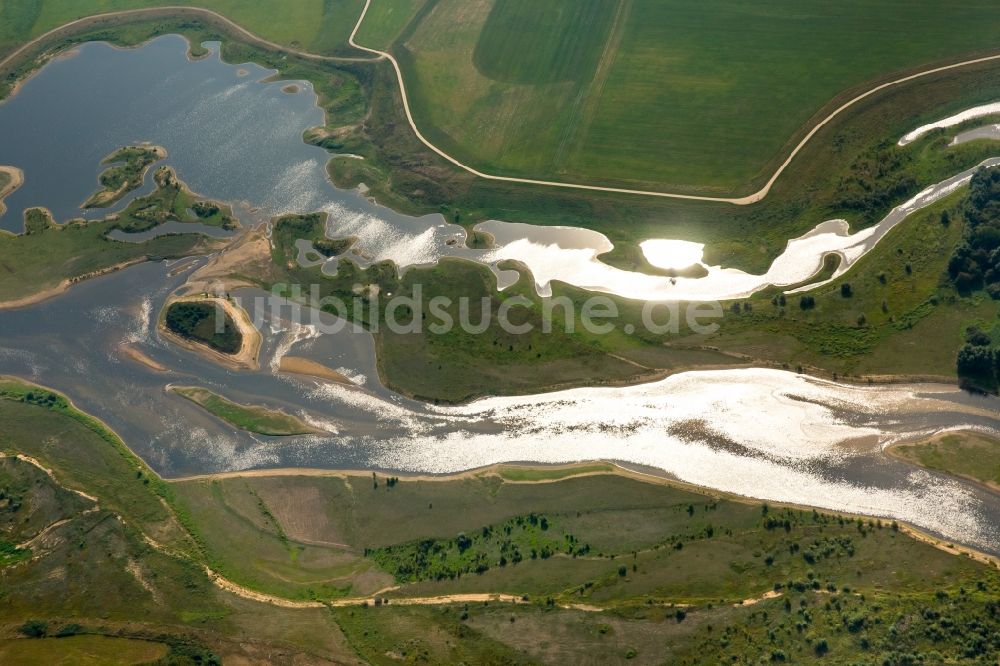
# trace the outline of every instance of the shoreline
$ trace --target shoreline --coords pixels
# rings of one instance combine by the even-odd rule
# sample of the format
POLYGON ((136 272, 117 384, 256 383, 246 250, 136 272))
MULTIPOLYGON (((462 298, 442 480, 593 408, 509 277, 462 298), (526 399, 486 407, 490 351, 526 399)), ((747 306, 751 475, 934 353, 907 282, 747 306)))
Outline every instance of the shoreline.
MULTIPOLYGON (((500 175, 487 173, 464 163, 427 139, 419 129, 412 114, 402 70, 392 53, 357 44, 356 39, 370 7, 372 0, 367 0, 347 40, 348 46, 374 57, 327 56, 279 44, 256 35, 220 13, 197 7, 167 6, 105 12, 73 20, 56 27, 21 45, 0 61, 0 73, 32 49, 41 45, 41 52, 35 59, 41 64, 59 54, 46 54, 45 40, 70 37, 77 29, 81 31, 107 23, 114 28, 115 22, 133 17, 173 18, 191 15, 219 23, 247 43, 281 54, 290 55, 317 62, 368 63, 389 62, 393 67, 404 116, 416 138, 429 150, 459 169, 481 179, 509 183, 593 192, 749 206, 765 199, 779 178, 816 134, 850 108, 878 93, 923 78, 953 70, 1000 60, 1000 54, 993 51, 981 51, 925 63, 882 75, 843 90, 824 103, 786 142, 779 153, 768 161, 762 169, 763 174, 773 164, 778 163, 769 178, 757 177, 751 181, 763 183, 758 190, 741 196, 724 196, 696 193, 706 188, 691 187, 689 191, 673 192, 500 175)), ((35 68, 31 68, 24 77, 20 77, 11 84, 10 96, 15 94, 23 79, 31 76, 35 68)))

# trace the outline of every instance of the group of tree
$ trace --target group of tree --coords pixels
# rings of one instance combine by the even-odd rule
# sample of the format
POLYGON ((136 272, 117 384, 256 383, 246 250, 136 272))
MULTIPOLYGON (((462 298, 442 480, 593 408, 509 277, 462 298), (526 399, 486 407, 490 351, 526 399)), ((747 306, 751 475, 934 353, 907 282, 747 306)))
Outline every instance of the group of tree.
POLYGON ((984 289, 995 299, 1000 299, 1000 170, 982 168, 973 176, 963 210, 966 224, 962 243, 956 248, 948 263, 948 272, 957 289, 963 293, 984 289))

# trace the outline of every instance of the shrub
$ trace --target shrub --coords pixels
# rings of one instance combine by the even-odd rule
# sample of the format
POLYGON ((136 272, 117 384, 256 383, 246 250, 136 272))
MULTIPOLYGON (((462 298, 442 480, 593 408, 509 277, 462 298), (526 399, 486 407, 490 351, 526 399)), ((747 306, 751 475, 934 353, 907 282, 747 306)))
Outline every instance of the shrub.
POLYGON ((19 629, 20 633, 26 636, 36 638, 44 637, 46 635, 48 627, 47 622, 40 620, 36 620, 32 619, 25 622, 19 629))

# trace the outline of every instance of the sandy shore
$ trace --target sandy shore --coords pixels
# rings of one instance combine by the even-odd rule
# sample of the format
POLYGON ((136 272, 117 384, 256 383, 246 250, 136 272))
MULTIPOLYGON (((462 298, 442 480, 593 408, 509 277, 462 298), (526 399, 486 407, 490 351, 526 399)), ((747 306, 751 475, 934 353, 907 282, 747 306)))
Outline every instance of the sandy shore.
POLYGON ((158 322, 157 329, 160 334, 174 344, 195 352, 210 360, 235 369, 259 370, 259 354, 262 343, 262 336, 253 324, 247 312, 227 299, 218 297, 190 296, 169 301, 164 307, 164 313, 171 304, 184 301, 209 303, 220 306, 241 333, 241 347, 235 354, 227 354, 215 350, 202 343, 190 341, 168 330, 163 319, 158 322))
POLYGON ((348 385, 355 385, 352 381, 342 374, 310 359, 292 356, 286 356, 281 359, 279 366, 279 372, 302 375, 348 385))
POLYGON ((8 176, 10 180, 4 187, 0 188, 0 216, 6 212, 6 207, 4 203, 4 199, 15 191, 20 188, 24 181, 24 175, 22 170, 16 167, 10 166, 0 166, 0 172, 8 176))
POLYGON ((124 356, 138 363, 158 372, 167 372, 169 369, 151 358, 141 351, 127 344, 121 344, 118 349, 124 356))

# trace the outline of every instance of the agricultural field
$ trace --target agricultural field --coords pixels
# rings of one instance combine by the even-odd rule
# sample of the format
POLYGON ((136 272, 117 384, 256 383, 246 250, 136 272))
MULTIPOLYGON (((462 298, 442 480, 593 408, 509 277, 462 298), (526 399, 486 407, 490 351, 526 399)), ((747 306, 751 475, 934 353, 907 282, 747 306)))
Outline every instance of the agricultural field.
POLYGON ((995 48, 999 14, 992 4, 975 0, 950 4, 943 22, 939 3, 855 2, 834 6, 818 2, 761 5, 738 0, 663 3, 654 0, 530 2, 526 0, 441 0, 425 8, 392 48, 403 66, 418 125, 430 139, 472 166, 507 175, 729 195, 752 192, 774 169, 810 120, 841 93, 913 68, 995 48), (886 38, 905 28, 907 39, 886 38))

